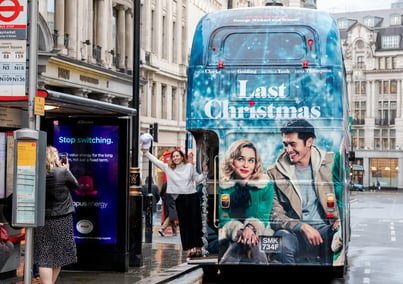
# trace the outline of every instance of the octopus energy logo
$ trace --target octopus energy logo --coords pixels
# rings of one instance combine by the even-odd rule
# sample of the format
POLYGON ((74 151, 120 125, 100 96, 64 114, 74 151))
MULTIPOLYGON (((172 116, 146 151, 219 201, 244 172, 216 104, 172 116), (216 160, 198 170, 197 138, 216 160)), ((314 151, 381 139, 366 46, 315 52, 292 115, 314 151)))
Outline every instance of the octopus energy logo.
POLYGON ((238 87, 239 92, 236 96, 237 100, 224 100, 214 99, 207 102, 204 107, 204 112, 207 117, 211 119, 285 119, 298 118, 315 119, 321 117, 321 111, 320 106, 313 106, 297 104, 296 100, 288 99, 287 105, 281 105, 283 99, 287 99, 287 86, 283 84, 272 86, 260 86, 248 93, 248 80, 238 80, 239 88, 238 87))
POLYGON ((76 228, 79 233, 84 234, 88 234, 92 232, 94 228, 94 226, 92 222, 88 220, 83 219, 79 221, 78 221, 76 225, 76 228))

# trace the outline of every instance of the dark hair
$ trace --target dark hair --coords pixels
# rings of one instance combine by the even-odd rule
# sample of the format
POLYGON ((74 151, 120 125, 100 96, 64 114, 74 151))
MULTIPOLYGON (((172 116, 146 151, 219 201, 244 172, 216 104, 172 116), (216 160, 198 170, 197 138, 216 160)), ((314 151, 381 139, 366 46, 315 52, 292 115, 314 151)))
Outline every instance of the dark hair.
POLYGON ((285 123, 284 123, 280 129, 281 133, 298 133, 298 138, 303 140, 305 143, 308 138, 316 138, 315 133, 314 126, 304 119, 293 119, 289 121, 285 123))
POLYGON ((148 183, 154 184, 153 178, 151 176, 147 176, 145 180, 145 184, 150 184, 148 183))

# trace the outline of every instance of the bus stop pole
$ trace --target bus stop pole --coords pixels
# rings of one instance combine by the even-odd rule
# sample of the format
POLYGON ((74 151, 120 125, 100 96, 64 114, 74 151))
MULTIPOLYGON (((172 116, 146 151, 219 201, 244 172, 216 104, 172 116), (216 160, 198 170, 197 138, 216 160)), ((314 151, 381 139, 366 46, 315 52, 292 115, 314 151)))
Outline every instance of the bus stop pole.
MULTIPOLYGON (((37 89, 37 63, 38 31, 38 0, 31 0, 33 1, 28 1, 30 6, 29 9, 30 13, 29 30, 29 54, 28 71, 29 80, 28 107, 28 124, 29 128, 34 130, 36 125, 35 121, 34 110, 34 100, 36 95, 37 89)), ((32 227, 26 227, 25 230, 25 245, 24 268, 24 284, 31 284, 32 280, 32 276, 33 248, 33 236, 34 232, 32 227)))

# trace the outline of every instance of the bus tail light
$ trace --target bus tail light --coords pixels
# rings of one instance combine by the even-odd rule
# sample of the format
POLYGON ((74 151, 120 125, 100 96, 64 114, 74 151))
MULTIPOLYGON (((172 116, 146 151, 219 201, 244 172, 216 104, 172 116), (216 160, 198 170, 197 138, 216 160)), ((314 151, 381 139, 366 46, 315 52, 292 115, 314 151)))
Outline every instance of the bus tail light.
POLYGON ((326 217, 329 218, 333 218, 336 216, 331 212, 334 212, 335 211, 336 199, 334 194, 328 194, 326 199, 327 205, 327 212, 326 217))
POLYGON ((308 60, 304 60, 303 63, 303 68, 308 68, 309 67, 308 64, 308 60))
POLYGON ((224 61, 219 61, 218 64, 217 68, 219 69, 223 69, 224 67, 224 61))
POLYGON ((333 194, 329 194, 328 196, 327 194, 327 207, 330 208, 334 208, 335 206, 335 196, 333 194))
POLYGON ((230 195, 228 194, 222 194, 221 197, 221 207, 224 208, 229 208, 230 204, 230 195))

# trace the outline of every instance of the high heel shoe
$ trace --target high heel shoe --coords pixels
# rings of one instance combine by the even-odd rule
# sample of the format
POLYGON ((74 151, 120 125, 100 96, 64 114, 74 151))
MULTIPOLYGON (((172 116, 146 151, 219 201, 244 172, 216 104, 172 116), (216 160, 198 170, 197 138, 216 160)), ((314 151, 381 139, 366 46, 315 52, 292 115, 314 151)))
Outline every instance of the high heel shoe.
POLYGON ((194 248, 189 250, 188 249, 187 256, 188 257, 190 258, 195 257, 196 253, 195 249, 194 248))
POLYGON ((188 253, 188 257, 191 258, 199 258, 203 257, 203 255, 202 251, 195 251, 188 253))
POLYGON ((201 250, 197 250, 194 255, 194 257, 202 257, 203 255, 201 250))
POLYGON ((163 229, 159 229, 158 231, 161 236, 164 237, 165 236, 164 233, 163 229))

